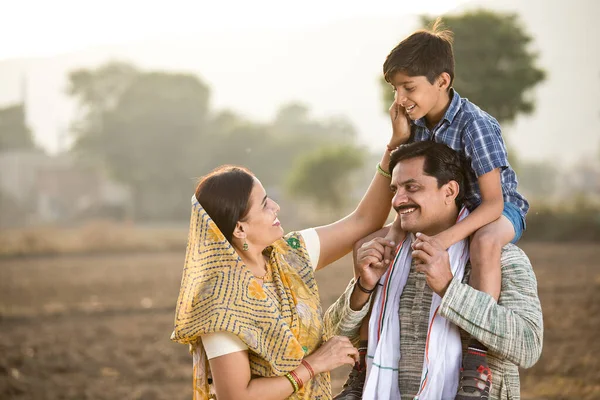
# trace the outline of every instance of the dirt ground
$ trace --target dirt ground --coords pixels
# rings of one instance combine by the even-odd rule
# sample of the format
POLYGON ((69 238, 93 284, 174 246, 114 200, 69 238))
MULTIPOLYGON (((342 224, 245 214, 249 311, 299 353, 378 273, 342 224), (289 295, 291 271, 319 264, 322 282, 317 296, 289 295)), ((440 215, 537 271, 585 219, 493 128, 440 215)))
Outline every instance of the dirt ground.
MULTIPOLYGON (((182 268, 183 252, 167 252, 150 254, 81 255, 0 259, 0 399, 100 399, 191 400, 191 360, 186 347, 169 341, 182 268)), ((597 339, 600 327, 600 245, 564 245, 543 243, 526 243, 522 246, 532 260, 537 275, 545 322, 544 348, 542 357, 534 368, 522 371, 522 398, 527 399, 600 399, 600 343, 597 339)), ((351 274, 351 266, 347 259, 317 273, 324 307, 332 303, 343 290, 351 274)), ((341 387, 346 370, 334 373, 334 393, 341 387)))

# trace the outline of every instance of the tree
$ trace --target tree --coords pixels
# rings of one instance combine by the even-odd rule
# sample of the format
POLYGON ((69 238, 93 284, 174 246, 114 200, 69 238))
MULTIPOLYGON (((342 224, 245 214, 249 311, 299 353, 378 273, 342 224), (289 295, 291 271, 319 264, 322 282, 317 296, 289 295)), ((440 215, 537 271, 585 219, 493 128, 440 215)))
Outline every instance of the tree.
POLYGON ((210 155, 203 147, 207 121, 209 92, 208 88, 195 77, 190 75, 161 73, 143 73, 138 76, 122 94, 113 110, 105 114, 103 157, 108 161, 111 174, 121 181, 130 185, 136 196, 136 206, 141 208, 142 216, 149 218, 172 218, 177 215, 177 210, 188 210, 183 205, 189 201, 189 196, 193 189, 193 179, 203 168, 203 160, 210 155))
MULTIPOLYGON (((535 102, 530 96, 530 90, 545 79, 545 72, 536 66, 537 54, 527 49, 533 40, 523 28, 516 14, 506 14, 483 10, 479 10, 457 15, 446 15, 443 20, 446 26, 454 32, 455 76, 453 85, 462 96, 467 98, 492 115, 502 124, 512 122, 518 114, 530 114, 534 109, 535 102)), ((393 100, 393 93, 386 82, 382 80, 384 87, 384 104, 386 112, 393 100)), ((421 22, 424 27, 431 26, 434 19, 422 15, 421 22)))
POLYGON ((365 151, 352 145, 333 146, 323 147, 298 159, 295 163, 287 181, 287 191, 292 195, 308 199, 323 205, 331 211, 336 210, 342 210, 352 196, 350 179, 353 172, 363 167, 365 151))
POLYGON ((26 123, 24 104, 19 104, 0 109, 0 151, 17 150, 30 150, 35 149, 35 145, 32 134, 26 123))
POLYGON ((190 195, 193 191, 194 178, 202 174, 205 163, 210 156, 210 151, 204 147, 207 128, 209 89, 193 75, 179 74, 142 72, 123 64, 111 64, 92 71, 81 70, 71 74, 71 87, 69 91, 79 100, 82 113, 79 122, 73 129, 76 139, 73 150, 89 159, 98 160, 97 164, 117 180, 128 185, 132 189, 136 219, 167 219, 180 218, 187 213, 190 195))
POLYGON ((120 96, 140 73, 133 65, 120 62, 110 62, 93 70, 85 69, 73 70, 68 77, 68 86, 66 92, 78 102, 78 114, 70 127, 75 139, 73 150, 83 158, 89 164, 96 164, 104 167, 107 160, 103 157, 104 153, 99 150, 105 141, 104 130, 105 114, 114 109, 118 103, 120 96))
POLYGON ((73 151, 81 155, 80 160, 93 160, 95 168, 101 168, 117 180, 129 186, 134 197, 136 219, 169 219, 186 217, 190 198, 196 178, 220 165, 229 163, 247 166, 259 177, 264 185, 275 192, 281 187, 296 158, 332 144, 352 142, 357 133, 349 121, 341 117, 333 117, 321 121, 312 118, 307 107, 293 103, 283 107, 271 123, 259 123, 245 119, 228 110, 212 114, 209 109, 209 88, 192 75, 141 71, 129 65, 112 63, 94 70, 81 70, 71 73, 69 91, 79 102, 80 116, 72 131, 75 136, 73 151))

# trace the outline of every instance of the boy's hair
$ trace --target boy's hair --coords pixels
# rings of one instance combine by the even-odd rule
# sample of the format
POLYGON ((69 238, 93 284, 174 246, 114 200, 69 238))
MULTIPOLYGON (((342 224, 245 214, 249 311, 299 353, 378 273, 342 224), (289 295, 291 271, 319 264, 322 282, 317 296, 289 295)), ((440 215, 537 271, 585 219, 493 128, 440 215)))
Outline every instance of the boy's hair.
POLYGON ((399 162, 419 157, 424 157, 423 171, 426 175, 436 177, 439 188, 451 181, 456 181, 459 187, 459 193, 454 201, 459 209, 463 203, 466 191, 466 186, 467 181, 464 166, 464 162, 460 157, 459 153, 444 144, 431 141, 422 141, 401 145, 391 153, 389 165, 389 171, 392 172, 399 162))
POLYGON ((401 72, 409 76, 425 76, 432 85, 435 80, 441 73, 446 72, 451 76, 450 87, 454 78, 454 58, 452 45, 453 41, 453 33, 447 29, 443 29, 441 18, 437 18, 430 30, 423 29, 415 32, 400 42, 388 55, 383 65, 383 71, 385 80, 390 83, 395 73, 401 72))

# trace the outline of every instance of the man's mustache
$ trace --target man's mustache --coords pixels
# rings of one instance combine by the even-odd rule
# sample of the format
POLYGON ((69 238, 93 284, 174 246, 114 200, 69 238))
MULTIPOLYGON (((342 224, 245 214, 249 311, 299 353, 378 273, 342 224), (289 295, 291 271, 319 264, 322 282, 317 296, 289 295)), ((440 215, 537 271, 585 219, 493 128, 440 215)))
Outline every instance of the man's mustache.
POLYGON ((412 208, 420 208, 415 204, 404 204, 402 205, 394 208, 397 213, 399 213, 404 210, 412 208))

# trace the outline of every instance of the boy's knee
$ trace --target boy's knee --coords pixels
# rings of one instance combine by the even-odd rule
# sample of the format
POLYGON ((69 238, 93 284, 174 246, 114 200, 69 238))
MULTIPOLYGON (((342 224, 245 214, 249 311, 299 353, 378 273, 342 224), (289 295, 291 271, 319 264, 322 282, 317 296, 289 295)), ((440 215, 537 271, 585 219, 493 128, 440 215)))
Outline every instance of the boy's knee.
POLYGON ((480 229, 473 235, 473 239, 471 241, 471 255, 476 254, 490 254, 488 253, 494 251, 498 252, 501 251, 502 244, 500 238, 495 233, 490 230, 480 229))

